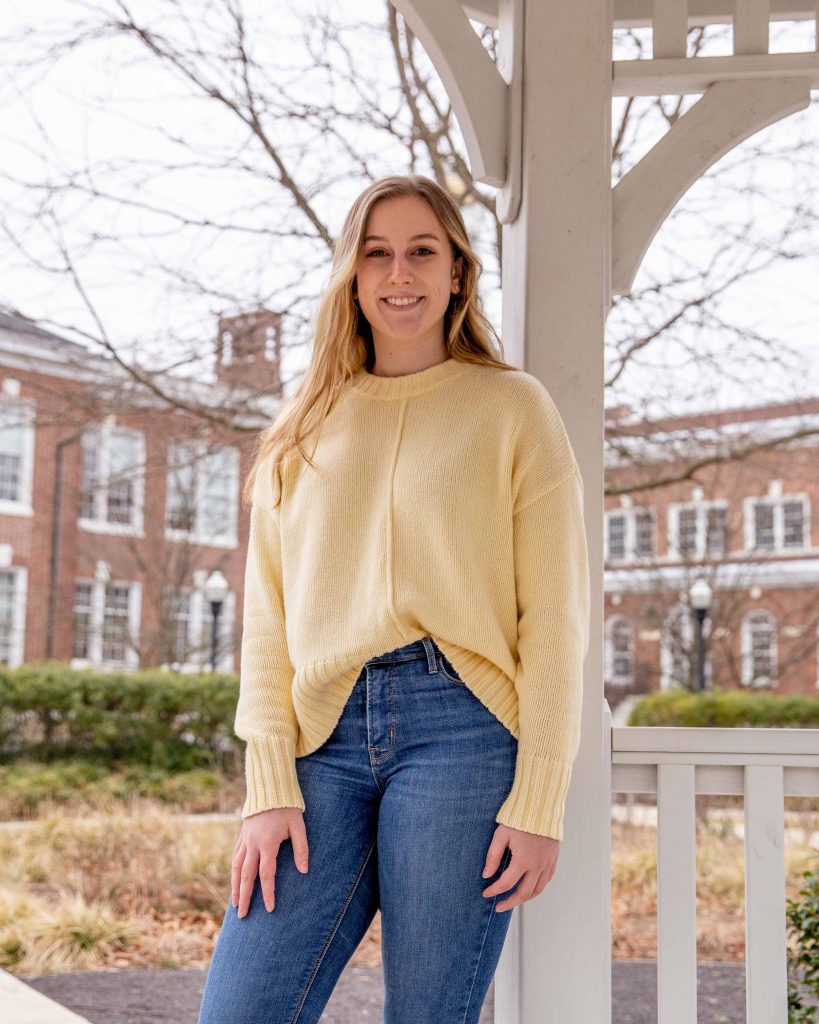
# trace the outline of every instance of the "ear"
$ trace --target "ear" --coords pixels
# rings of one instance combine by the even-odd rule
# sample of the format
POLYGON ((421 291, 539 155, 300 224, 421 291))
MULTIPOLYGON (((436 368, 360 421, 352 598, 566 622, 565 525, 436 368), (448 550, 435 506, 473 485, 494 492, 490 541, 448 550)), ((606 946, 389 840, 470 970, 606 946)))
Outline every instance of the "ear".
POLYGON ((462 254, 460 255, 453 261, 452 274, 452 291, 457 292, 461 290, 463 278, 463 269, 464 263, 462 254))

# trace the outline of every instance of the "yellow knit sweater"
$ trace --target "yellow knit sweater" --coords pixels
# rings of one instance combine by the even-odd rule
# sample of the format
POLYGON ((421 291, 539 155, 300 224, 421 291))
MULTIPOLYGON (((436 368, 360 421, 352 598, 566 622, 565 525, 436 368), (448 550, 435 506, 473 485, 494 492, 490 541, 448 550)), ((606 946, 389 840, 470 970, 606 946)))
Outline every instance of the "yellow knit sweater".
POLYGON ((452 358, 421 371, 388 379, 360 370, 343 387, 314 444, 306 444, 319 469, 312 469, 297 451, 289 453, 282 467, 281 504, 269 463, 262 463, 254 490, 245 578, 239 697, 234 732, 246 742, 247 797, 242 817, 275 807, 305 807, 294 759, 313 752, 331 735, 365 661, 429 634, 473 693, 518 740, 514 783, 495 820, 518 829, 562 840, 565 799, 579 742, 583 663, 588 647, 590 589, 580 473, 559 412, 541 381, 527 372, 470 364, 452 358))

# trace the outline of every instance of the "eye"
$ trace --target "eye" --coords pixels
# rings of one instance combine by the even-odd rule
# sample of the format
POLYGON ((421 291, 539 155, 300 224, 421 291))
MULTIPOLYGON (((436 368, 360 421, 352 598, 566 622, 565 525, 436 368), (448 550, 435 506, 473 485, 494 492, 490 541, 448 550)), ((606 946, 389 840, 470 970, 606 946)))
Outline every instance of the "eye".
POLYGON ((367 258, 368 258, 375 255, 380 252, 384 252, 384 250, 382 249, 376 249, 371 251, 367 254, 367 258))
POLYGON ((415 251, 417 252, 424 251, 430 254, 434 254, 432 250, 425 246, 421 246, 415 251))

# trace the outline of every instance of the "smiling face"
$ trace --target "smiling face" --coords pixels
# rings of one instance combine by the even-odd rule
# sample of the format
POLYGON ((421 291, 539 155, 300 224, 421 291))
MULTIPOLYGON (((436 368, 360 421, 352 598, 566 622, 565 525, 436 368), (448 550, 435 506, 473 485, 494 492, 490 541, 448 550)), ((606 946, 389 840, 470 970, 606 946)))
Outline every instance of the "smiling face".
POLYGON ((371 325, 374 344, 387 350, 412 346, 432 350, 445 346, 444 317, 452 294, 459 291, 463 258, 453 259, 451 245, 444 229, 426 200, 419 196, 401 196, 378 200, 370 211, 356 277, 359 306, 371 325))

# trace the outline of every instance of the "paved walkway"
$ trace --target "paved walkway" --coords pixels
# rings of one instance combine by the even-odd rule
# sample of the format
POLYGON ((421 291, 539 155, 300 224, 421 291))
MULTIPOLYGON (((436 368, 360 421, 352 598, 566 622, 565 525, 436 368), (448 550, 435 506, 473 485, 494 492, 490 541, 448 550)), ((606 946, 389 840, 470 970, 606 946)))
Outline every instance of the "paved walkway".
MULTIPOLYGON (((82 1020, 98 1024, 195 1024, 206 971, 196 968, 173 970, 133 970, 66 974, 29 978, 26 987, 44 993, 82 1016, 78 1017, 56 1006, 54 1016, 9 1016, 9 1002, 3 998, 3 1024, 81 1024, 82 1020)), ((383 984, 381 968, 346 967, 321 1018, 322 1024, 380 1024, 383 1004, 383 984)), ((699 1000, 698 1024, 745 1024, 744 967, 740 964, 698 964, 699 1000)), ((614 961, 612 977, 613 1011, 612 1024, 656 1024, 657 1016, 655 961, 614 961)), ((492 1024, 494 995, 492 984, 481 1014, 481 1024, 492 1024)))

